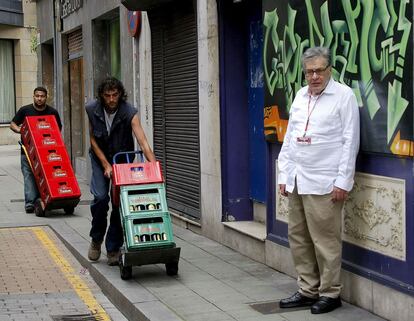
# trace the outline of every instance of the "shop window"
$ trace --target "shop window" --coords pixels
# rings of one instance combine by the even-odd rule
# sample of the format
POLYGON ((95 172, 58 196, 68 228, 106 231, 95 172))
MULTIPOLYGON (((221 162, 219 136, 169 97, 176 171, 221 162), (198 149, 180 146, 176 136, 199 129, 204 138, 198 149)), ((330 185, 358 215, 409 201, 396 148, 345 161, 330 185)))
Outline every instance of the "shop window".
POLYGON ((15 113, 16 108, 15 103, 15 93, 14 72, 13 49, 13 42, 10 40, 0 40, 0 105, 0 123, 9 123, 13 117, 15 113))

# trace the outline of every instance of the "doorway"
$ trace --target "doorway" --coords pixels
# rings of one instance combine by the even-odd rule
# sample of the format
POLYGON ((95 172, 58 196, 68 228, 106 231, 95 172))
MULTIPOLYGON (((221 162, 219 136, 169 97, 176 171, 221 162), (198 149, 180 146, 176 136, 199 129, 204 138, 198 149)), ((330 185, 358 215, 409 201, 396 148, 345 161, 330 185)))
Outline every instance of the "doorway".
POLYGON ((75 158, 83 156, 84 146, 84 98, 83 58, 79 58, 69 61, 69 89, 70 97, 69 101, 70 105, 69 108, 70 126, 69 130, 70 144, 70 150, 68 150, 71 158, 72 165, 75 166, 75 158))

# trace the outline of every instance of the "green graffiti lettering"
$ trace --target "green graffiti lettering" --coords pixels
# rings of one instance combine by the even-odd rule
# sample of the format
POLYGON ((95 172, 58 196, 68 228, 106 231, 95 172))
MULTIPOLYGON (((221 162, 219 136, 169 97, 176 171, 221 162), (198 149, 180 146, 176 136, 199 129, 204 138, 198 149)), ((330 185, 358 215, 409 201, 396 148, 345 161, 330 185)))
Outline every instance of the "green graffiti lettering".
MULTIPOLYGON (((363 0, 334 2, 334 8, 328 8, 328 1, 322 1, 319 9, 312 0, 305 0, 306 16, 298 17, 297 12, 288 3, 287 12, 270 11, 264 13, 264 70, 267 89, 272 98, 276 91, 283 96, 286 110, 289 110, 295 94, 304 84, 304 79, 301 66, 301 56, 306 48, 318 45, 326 46, 331 48, 333 68, 332 73, 334 78, 352 88, 356 96, 360 107, 365 107, 371 120, 381 108, 387 108, 387 142, 390 143, 409 104, 408 100, 404 97, 402 81, 404 77, 404 72, 412 73, 404 69, 412 26, 411 20, 411 0, 363 0), (308 19, 307 30, 297 30, 297 19, 308 19), (341 12, 343 20, 332 20, 329 14, 329 9, 341 12), (287 17, 283 26, 279 25, 281 16, 287 17), (379 85, 382 89, 381 93, 375 92, 379 85), (320 11, 315 15, 316 7, 320 11), (387 81, 388 85, 381 82, 387 81)), ((274 1, 276 8, 278 1, 274 1)))

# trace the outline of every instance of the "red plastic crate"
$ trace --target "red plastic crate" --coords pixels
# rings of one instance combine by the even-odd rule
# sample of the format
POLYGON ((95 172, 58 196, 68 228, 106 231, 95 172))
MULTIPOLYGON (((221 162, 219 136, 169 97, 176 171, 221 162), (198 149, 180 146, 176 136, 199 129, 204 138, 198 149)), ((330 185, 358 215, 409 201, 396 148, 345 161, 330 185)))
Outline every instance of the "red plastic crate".
POLYGON ((25 141, 27 142, 24 142, 24 147, 25 145, 26 150, 28 153, 31 161, 32 161, 34 156, 37 154, 37 150, 35 145, 33 141, 31 136, 28 137, 30 138, 25 141))
POLYGON ((34 158, 39 148, 49 148, 64 147, 64 145, 63 144, 59 144, 59 139, 55 139, 50 136, 46 135, 37 138, 37 140, 32 138, 30 134, 29 136, 24 143, 24 145, 28 153, 31 160, 34 158))
POLYGON ((36 150, 43 147, 60 147, 65 146, 58 126, 55 117, 52 115, 46 115, 44 116, 30 116, 26 117, 21 130, 23 143, 29 155, 32 164, 37 153, 36 150))
POLYGON ((71 164, 68 162, 62 162, 58 164, 44 163, 40 165, 42 166, 37 167, 35 172, 35 176, 40 177, 41 174, 44 174, 46 178, 50 179, 63 178, 75 177, 71 164))
POLYGON ((59 130, 59 128, 56 119, 54 115, 45 115, 43 116, 28 116, 26 117, 22 127, 22 130, 26 130, 24 128, 26 125, 29 129, 30 127, 30 132, 34 134, 39 131, 52 130, 59 130))
POLYGON ((81 194, 80 189, 77 182, 75 177, 71 178, 46 179, 45 179, 39 183, 39 190, 41 194, 42 199, 46 207, 51 203, 57 201, 70 198, 72 199, 76 198, 80 198, 81 194))
POLYGON ((154 162, 136 163, 115 164, 111 167, 113 167, 112 179, 115 186, 128 185, 132 185, 154 183, 158 183, 163 182, 163 180, 160 163, 158 161, 154 162))
POLYGON ((37 147, 49 147, 60 146, 64 146, 60 131, 52 130, 48 130, 50 131, 39 132, 38 133, 33 135, 33 138, 37 147))
POLYGON ((160 162, 158 161, 154 162, 136 163, 112 164, 112 201, 115 205, 119 206, 119 200, 120 186, 129 185, 136 185, 152 183, 162 183, 163 179, 160 162))
POLYGON ((39 147, 46 146, 50 146, 51 144, 60 146, 64 144, 56 119, 53 115, 47 115, 43 116, 30 116, 26 117, 21 129, 23 142, 25 145, 30 143, 29 140, 36 140, 35 144, 39 147))
POLYGON ((69 157, 65 147, 63 146, 59 146, 54 148, 37 148, 35 155, 31 155, 31 159, 33 167, 34 172, 36 173, 41 165, 59 165, 65 162, 69 162, 69 157))

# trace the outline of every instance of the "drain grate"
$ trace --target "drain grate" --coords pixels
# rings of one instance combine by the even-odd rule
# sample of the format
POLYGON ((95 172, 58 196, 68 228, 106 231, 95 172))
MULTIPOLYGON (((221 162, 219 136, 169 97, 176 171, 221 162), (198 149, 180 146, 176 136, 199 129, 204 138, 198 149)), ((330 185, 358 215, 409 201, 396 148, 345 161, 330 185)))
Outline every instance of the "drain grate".
POLYGON ((265 315, 271 314, 284 313, 296 311, 309 309, 309 307, 304 307, 290 308, 286 309, 286 308, 281 309, 279 305, 279 301, 274 301, 270 302, 267 302, 250 304, 249 306, 258 312, 265 315))
POLYGON ((53 321, 100 321, 104 319, 98 315, 86 314, 79 314, 77 315, 61 315, 51 316, 53 321))

